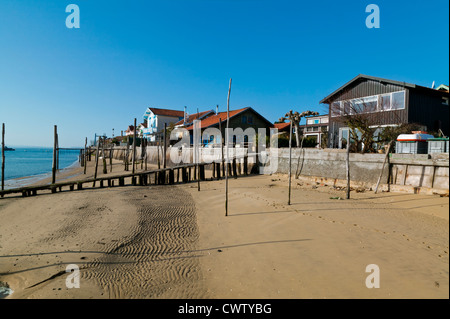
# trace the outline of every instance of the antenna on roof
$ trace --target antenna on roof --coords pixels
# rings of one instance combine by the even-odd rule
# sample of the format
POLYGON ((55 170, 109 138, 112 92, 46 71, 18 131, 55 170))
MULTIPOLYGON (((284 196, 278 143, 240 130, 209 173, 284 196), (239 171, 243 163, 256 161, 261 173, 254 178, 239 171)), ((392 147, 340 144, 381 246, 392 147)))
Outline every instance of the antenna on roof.
POLYGON ((184 106, 184 116, 183 125, 186 125, 187 119, 187 111, 186 113, 187 106, 184 106))
POLYGON ((433 81, 431 88, 434 89, 435 87, 435 81, 433 81))

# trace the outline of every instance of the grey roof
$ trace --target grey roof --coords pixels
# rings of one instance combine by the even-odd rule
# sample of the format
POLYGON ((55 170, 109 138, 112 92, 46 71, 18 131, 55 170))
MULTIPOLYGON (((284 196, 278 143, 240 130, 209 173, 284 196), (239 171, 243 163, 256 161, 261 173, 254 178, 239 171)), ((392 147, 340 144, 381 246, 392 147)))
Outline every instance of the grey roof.
POLYGON ((367 79, 375 81, 382 83, 391 84, 401 86, 406 88, 421 89, 425 89, 434 91, 438 91, 437 90, 417 85, 404 82, 386 79, 367 75, 360 74, 336 90, 320 101, 321 105, 323 103, 327 103, 332 97, 341 91, 345 88, 356 82, 367 79))

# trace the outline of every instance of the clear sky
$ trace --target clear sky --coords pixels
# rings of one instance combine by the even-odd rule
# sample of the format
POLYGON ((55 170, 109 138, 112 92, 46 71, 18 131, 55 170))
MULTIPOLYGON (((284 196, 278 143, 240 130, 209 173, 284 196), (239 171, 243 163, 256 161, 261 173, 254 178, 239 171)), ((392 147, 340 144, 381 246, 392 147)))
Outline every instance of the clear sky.
POLYGON ((126 1, 102 0, 0 0, 0 123, 6 123, 6 145, 52 146, 53 142, 53 125, 58 125, 60 147, 84 146, 84 137, 93 140, 95 134, 119 135, 136 117, 139 122, 148 106, 183 110, 186 105, 189 111, 213 109, 218 104, 221 111, 225 110, 229 78, 233 79, 230 103, 231 109, 250 106, 273 123, 290 109, 328 112, 319 101, 358 74, 365 74, 427 86, 449 83, 449 0, 418 1, 408 0, 333 1, 233 0, 130 0, 126 1), (66 28, 66 5, 77 4, 80 10, 80 29, 66 28), (376 3, 380 9, 380 28, 366 28, 366 5, 376 3))

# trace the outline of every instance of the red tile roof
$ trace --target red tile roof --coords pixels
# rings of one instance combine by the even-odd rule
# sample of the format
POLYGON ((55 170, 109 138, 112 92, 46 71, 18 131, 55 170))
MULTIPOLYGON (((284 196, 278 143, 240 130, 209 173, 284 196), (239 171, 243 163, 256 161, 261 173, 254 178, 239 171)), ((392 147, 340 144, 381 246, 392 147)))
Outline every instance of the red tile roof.
POLYGON ((287 130, 289 130, 290 122, 286 122, 288 123, 275 123, 274 126, 276 128, 280 131, 287 130))
MULTIPOLYGON (((210 113, 212 113, 215 111, 209 110, 207 111, 205 111, 189 115, 186 121, 187 124, 189 124, 193 122, 194 120, 203 118, 206 115, 210 113)), ((184 121, 184 119, 183 119, 176 123, 175 122, 175 126, 179 125, 183 125, 184 121)))
MULTIPOLYGON (((220 112, 217 114, 215 114, 206 118, 201 121, 201 129, 203 129, 211 126, 218 125, 220 121, 222 123, 226 122, 227 116, 227 112, 220 112)), ((240 109, 237 110, 229 111, 229 117, 231 118, 236 115, 250 108, 248 107, 240 109)), ((188 130, 193 130, 193 125, 190 126, 185 128, 188 130)))
POLYGON ((148 108, 156 115, 166 116, 173 117, 184 117, 184 111, 172 110, 168 109, 152 108, 148 108))

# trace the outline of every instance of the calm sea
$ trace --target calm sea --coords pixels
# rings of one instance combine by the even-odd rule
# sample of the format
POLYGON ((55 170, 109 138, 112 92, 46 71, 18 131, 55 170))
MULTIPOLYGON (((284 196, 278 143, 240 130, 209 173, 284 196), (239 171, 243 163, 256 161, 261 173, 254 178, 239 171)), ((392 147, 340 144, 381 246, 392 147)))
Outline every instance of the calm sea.
MULTIPOLYGON (((52 148, 28 148, 14 147, 15 151, 5 151, 5 189, 25 186, 45 178, 51 176, 53 152, 52 148)), ((79 151, 60 150, 59 165, 60 170, 63 169, 78 165, 78 161, 79 151)), ((1 169, 0 171, 0 179, 1 177, 1 169)))

